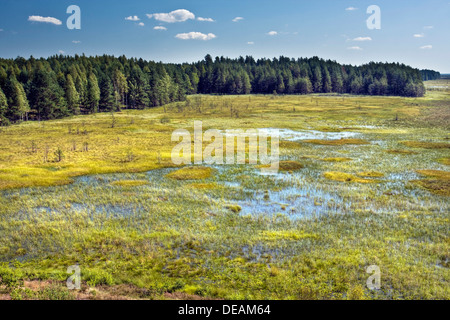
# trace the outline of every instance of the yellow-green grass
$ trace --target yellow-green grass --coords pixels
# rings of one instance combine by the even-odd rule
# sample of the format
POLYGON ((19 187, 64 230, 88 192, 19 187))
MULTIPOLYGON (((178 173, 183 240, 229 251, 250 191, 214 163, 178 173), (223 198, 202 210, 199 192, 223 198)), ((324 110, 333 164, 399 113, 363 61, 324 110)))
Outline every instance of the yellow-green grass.
POLYGON ((304 239, 320 239, 319 235, 312 233, 305 233, 301 231, 295 230, 284 230, 282 231, 263 231, 261 234, 262 239, 266 241, 274 241, 287 240, 296 241, 304 239))
POLYGON ((332 158, 327 158, 321 159, 322 161, 331 162, 343 162, 352 161, 353 159, 345 157, 330 157, 332 158))
POLYGON ((324 177, 330 180, 332 180, 342 182, 350 182, 365 183, 369 183, 378 182, 375 180, 365 179, 354 175, 352 174, 341 172, 324 172, 324 177))
POLYGON ((305 140, 305 142, 314 144, 330 146, 334 146, 353 145, 363 145, 370 144, 369 142, 362 139, 348 139, 328 140, 312 139, 310 140, 305 140))
MULTIPOLYGON (((279 161, 279 170, 282 171, 296 171, 301 169, 304 168, 304 165, 296 161, 288 160, 290 161, 279 161)), ((255 166, 260 169, 264 168, 268 168, 272 166, 270 165, 257 165, 259 166, 255 166)))
POLYGON ((373 171, 368 171, 366 172, 361 172, 357 174, 357 176, 365 178, 384 177, 384 174, 379 172, 373 171))
POLYGON ((444 158, 438 159, 439 162, 446 165, 450 165, 450 158, 446 157, 448 158, 444 158))
POLYGON ((118 186, 127 187, 131 187, 147 185, 148 183, 148 181, 144 180, 121 180, 119 181, 115 181, 111 183, 111 185, 118 186))
POLYGON ((442 121, 439 127, 425 119, 450 101, 446 91, 431 91, 423 98, 331 96, 192 96, 191 103, 200 98, 201 111, 176 103, 160 108, 117 114, 116 128, 111 128, 109 114, 89 115, 54 121, 21 124, 0 129, 0 180, 5 188, 18 180, 20 186, 42 183, 47 178, 49 185, 92 173, 112 173, 107 175, 88 176, 74 183, 48 188, 33 188, 3 191, 0 195, 0 256, 5 263, 0 263, 0 299, 34 299, 69 296, 65 286, 67 266, 79 264, 82 271, 82 291, 73 294, 75 299, 101 299, 111 297, 145 299, 450 299, 448 272, 448 198, 429 189, 442 190, 443 173, 427 172, 422 184, 408 183, 407 177, 418 169, 442 170, 443 165, 435 160, 448 157, 448 149, 430 149, 395 157, 386 154, 385 149, 396 148, 401 141, 442 141, 448 131, 442 121), (170 153, 174 144, 170 139, 173 129, 185 128, 192 132, 193 120, 203 120, 204 129, 257 128, 286 128, 294 130, 329 128, 361 128, 361 139, 374 142, 371 146, 354 147, 350 145, 334 146, 280 142, 282 161, 301 161, 304 168, 290 175, 264 176, 251 165, 225 166, 205 180, 182 181, 165 177, 167 169, 142 173, 138 172, 172 166, 170 153), (377 183, 338 183, 323 176, 328 171, 351 174, 351 179, 376 180, 357 176, 361 172, 381 172, 390 178, 377 183), (380 290, 372 291, 366 288, 366 267, 374 264, 387 271, 380 290), (34 294, 22 289, 31 287, 29 282, 44 283, 48 281, 56 283, 60 288, 34 294), (316 160, 344 155, 356 161, 328 163, 316 160), (149 181, 138 187, 114 186, 114 181, 149 181), (269 214, 254 214, 257 199, 271 208, 269 214), (53 153, 59 145, 66 156, 58 164, 53 153), (48 162, 43 161, 46 142, 50 149, 48 162), (273 195, 288 190, 285 198, 279 200, 273 195), (89 132, 76 134, 77 126, 84 127, 89 132), (82 152, 83 141, 89 142, 89 151, 82 152), (230 116, 229 102, 239 114, 230 116), (29 150, 34 139, 38 148, 34 153, 29 150), (297 199, 302 206, 293 207, 293 199, 297 199), (72 151, 72 139, 76 139, 76 150, 72 151), (72 134, 67 132, 71 122, 72 134), (22 288, 20 280, 27 281, 22 288))
POLYGON ((234 204, 227 204, 223 207, 229 210, 234 213, 238 213, 242 210, 241 206, 234 204))
POLYGON ((209 178, 212 176, 214 170, 212 168, 200 166, 197 166, 193 167, 187 167, 179 169, 168 174, 167 175, 168 178, 170 178, 178 180, 201 180, 209 178))
POLYGON ((403 141, 401 143, 408 147, 415 148, 434 149, 449 149, 450 147, 450 143, 440 142, 436 142, 418 141, 403 141))
POLYGON ((216 189, 220 187, 217 183, 192 183, 188 185, 186 185, 190 188, 203 189, 203 190, 216 189))
POLYGON ((417 152, 407 150, 397 149, 389 149, 391 150, 386 150, 387 153, 394 154, 406 155, 417 154, 417 152))
POLYGON ((279 142, 279 148, 282 149, 297 149, 301 148, 301 144, 293 141, 289 141, 283 140, 279 142))
MULTIPOLYGON (((6 170, 6 174, 0 174, 0 188, 4 189, 31 186, 46 186, 70 183, 73 177, 82 175, 121 172, 141 172, 164 167, 171 166, 171 150, 177 144, 171 141, 171 133, 177 128, 186 128, 192 132, 193 120, 202 120, 204 129, 213 128, 220 129, 277 127, 301 130, 307 129, 306 123, 329 132, 333 128, 353 127, 368 122, 382 122, 391 121, 398 113, 413 123, 419 118, 409 115, 427 109, 422 105, 428 105, 432 100, 441 100, 446 98, 445 93, 435 91, 424 98, 414 99, 397 97, 311 96, 279 96, 272 99, 264 96, 232 96, 228 97, 198 96, 188 97, 192 101, 200 101, 200 107, 184 107, 184 103, 174 103, 167 106, 140 111, 126 111, 116 114, 113 128, 110 114, 99 114, 42 122, 29 122, 0 129, 0 170, 6 170), (61 162, 56 162, 55 152, 59 146, 63 152, 64 156, 61 162), (61 167, 61 170, 45 172, 39 171, 40 167, 61 167), (229 105, 238 113, 231 116, 229 105), (88 151, 83 151, 85 142, 88 144, 88 151), (348 125, 342 126, 342 121, 346 121, 348 125), (170 120, 161 123, 162 118, 170 120)), ((297 148, 298 144, 281 141, 280 146, 283 150, 297 148)), ((325 143, 341 145, 346 143, 345 140, 325 143)))
POLYGON ((425 176, 434 178, 445 179, 450 179, 450 172, 446 171, 436 170, 417 170, 418 173, 425 176))

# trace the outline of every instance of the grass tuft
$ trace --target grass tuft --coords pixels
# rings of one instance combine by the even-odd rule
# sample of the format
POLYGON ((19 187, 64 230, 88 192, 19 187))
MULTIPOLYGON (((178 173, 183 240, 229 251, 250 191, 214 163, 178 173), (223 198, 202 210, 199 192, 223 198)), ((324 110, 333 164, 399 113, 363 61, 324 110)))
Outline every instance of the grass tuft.
POLYGON ((338 172, 324 172, 324 177, 330 180, 338 181, 343 182, 351 182, 366 183, 370 183, 377 182, 376 180, 364 179, 348 173, 338 172))
POLYGON ((169 179, 170 178, 177 180, 201 180, 209 178, 212 176, 214 170, 211 168, 199 166, 200 167, 186 167, 172 172, 166 175, 169 179))
POLYGON ((403 141, 401 143, 408 147, 415 148, 434 149, 446 149, 450 148, 450 144, 449 143, 439 142, 435 142, 415 141, 403 141))

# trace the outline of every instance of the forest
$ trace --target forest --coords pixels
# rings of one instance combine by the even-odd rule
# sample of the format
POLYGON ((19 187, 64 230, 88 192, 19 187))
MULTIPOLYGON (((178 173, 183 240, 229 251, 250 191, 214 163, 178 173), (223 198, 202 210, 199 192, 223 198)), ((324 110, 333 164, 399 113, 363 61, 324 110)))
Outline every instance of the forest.
POLYGON ((72 115, 118 111, 124 108, 139 109, 164 105, 172 102, 185 100, 186 95, 195 94, 277 94, 344 93, 356 95, 386 95, 412 97, 422 97, 425 92, 423 81, 439 78, 440 73, 429 70, 420 70, 398 63, 371 63, 360 66, 343 65, 334 61, 321 59, 317 57, 293 59, 281 56, 273 59, 255 59, 250 56, 233 59, 222 57, 212 58, 209 54, 201 61, 194 63, 170 64, 120 56, 116 57, 106 55, 91 57, 75 55, 74 57, 59 55, 46 58, 32 58, 0 59, 0 126, 21 121, 55 119, 72 115))
POLYGON ((441 78, 441 74, 439 72, 431 70, 426 69, 420 71, 423 79, 423 81, 437 80, 441 78))

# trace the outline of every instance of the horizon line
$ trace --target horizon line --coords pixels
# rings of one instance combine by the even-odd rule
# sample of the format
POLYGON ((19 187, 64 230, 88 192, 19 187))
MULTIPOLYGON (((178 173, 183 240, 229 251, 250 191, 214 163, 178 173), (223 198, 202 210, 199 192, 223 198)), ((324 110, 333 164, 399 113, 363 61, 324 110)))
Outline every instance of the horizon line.
POLYGON ((267 59, 271 60, 276 59, 283 57, 291 59, 311 59, 316 57, 322 60, 335 62, 341 65, 347 65, 355 67, 359 67, 367 64, 374 63, 380 63, 393 64, 397 63, 419 70, 430 70, 439 72, 441 75, 449 75, 450 71, 448 72, 440 72, 441 71, 425 68, 423 69, 415 67, 399 61, 395 62, 381 61, 371 61, 357 65, 358 64, 351 64, 338 62, 337 60, 329 59, 322 58, 318 56, 306 57, 299 57, 295 58, 281 55, 277 57, 267 58, 269 57, 262 57, 256 58, 251 55, 240 55, 239 57, 231 58, 227 56, 216 56, 214 57, 208 53, 200 60, 188 62, 189 61, 179 62, 165 62, 161 60, 157 61, 140 57, 130 56, 128 57, 124 54, 118 55, 116 56, 115 54, 87 55, 84 53, 76 53, 72 55, 60 54, 54 53, 56 54, 46 56, 35 57, 31 55, 27 58, 19 55, 14 58, 7 58, 0 56, 0 59, 9 60, 14 60, 20 58, 28 60, 32 57, 37 60, 42 59, 47 59, 60 56, 67 57, 84 56, 88 58, 92 58, 106 56, 117 58, 124 56, 128 59, 142 59, 147 62, 153 62, 158 63, 179 65, 197 63, 203 61, 206 56, 210 55, 214 60, 216 57, 228 59, 235 60, 241 57, 253 57, 256 61, 262 59, 267 59))

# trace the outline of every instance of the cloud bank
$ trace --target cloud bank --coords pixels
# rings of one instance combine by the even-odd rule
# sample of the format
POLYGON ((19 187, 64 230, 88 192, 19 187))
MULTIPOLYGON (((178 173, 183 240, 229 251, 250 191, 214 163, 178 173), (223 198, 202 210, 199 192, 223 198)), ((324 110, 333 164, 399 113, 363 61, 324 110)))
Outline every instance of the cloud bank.
POLYGON ((176 35, 176 38, 183 40, 200 40, 207 41, 216 38, 216 35, 215 35, 211 33, 205 34, 198 32, 190 32, 188 33, 181 33, 176 35))
POLYGON ((170 23, 183 22, 191 19, 195 19, 195 15, 191 12, 187 10, 183 9, 179 9, 168 13, 159 13, 147 14, 147 17, 151 19, 152 18, 159 21, 170 23))

